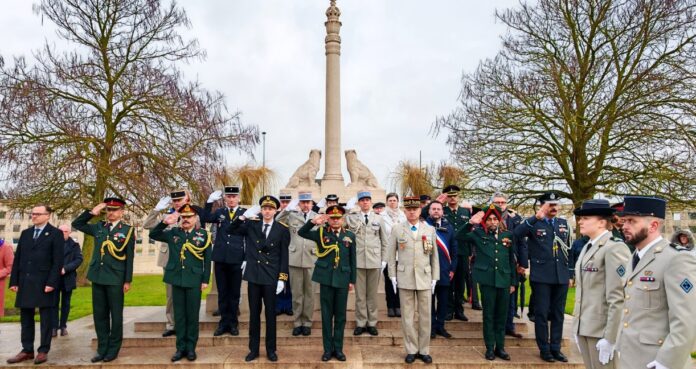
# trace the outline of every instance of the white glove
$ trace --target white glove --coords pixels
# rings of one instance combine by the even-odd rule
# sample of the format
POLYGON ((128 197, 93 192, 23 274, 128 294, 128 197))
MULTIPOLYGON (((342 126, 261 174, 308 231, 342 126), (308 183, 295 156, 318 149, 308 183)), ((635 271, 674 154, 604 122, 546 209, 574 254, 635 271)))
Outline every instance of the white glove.
POLYGON ((609 361, 613 359, 614 353, 614 346, 606 339, 602 338, 597 342, 596 347, 599 352, 599 360, 601 364, 605 365, 609 363, 609 361))
POLYGON ((209 197, 207 201, 207 203, 212 203, 218 200, 222 199, 222 191, 218 190, 209 195, 209 197))
POLYGON ((350 209, 354 208, 357 203, 358 200, 357 197, 351 197, 353 198, 349 199, 346 205, 346 210, 350 210, 350 209))
POLYGON ((242 275, 244 274, 247 262, 245 261, 243 261, 241 265, 241 269, 242 275))
POLYGON ((294 211, 298 209, 299 199, 294 199, 287 205, 286 210, 290 211, 294 211))
POLYGON ((317 204, 316 206, 320 208, 322 208, 326 207, 326 199, 324 198, 322 198, 317 204))
POLYGON ((437 281, 436 280, 432 280, 431 289, 431 294, 434 294, 435 292, 436 285, 437 281))
POLYGON ((259 213, 261 209, 259 205, 255 205, 245 211, 243 215, 246 219, 252 218, 256 217, 259 213))
POLYGON ((277 283, 276 294, 280 294, 283 291, 284 287, 284 282, 282 281, 278 281, 277 283))
POLYGON ((579 352, 582 353, 581 347, 579 342, 579 338, 577 334, 574 334, 574 340, 578 349, 579 352))
POLYGON ((170 203, 171 203, 171 197, 169 196, 164 196, 166 197, 162 197, 157 204, 154 209, 157 211, 161 211, 166 209, 168 208, 170 203))
POLYGON ((394 293, 397 293, 397 281, 396 277, 390 277, 391 282, 393 286, 394 293))
POLYGON ((656 361, 653 361, 648 364, 647 363, 647 368, 653 369, 651 368, 658 369, 670 369, 656 361))
POLYGON ((381 268, 380 273, 384 273, 383 272, 387 265, 387 262, 386 261, 382 261, 381 264, 381 268))

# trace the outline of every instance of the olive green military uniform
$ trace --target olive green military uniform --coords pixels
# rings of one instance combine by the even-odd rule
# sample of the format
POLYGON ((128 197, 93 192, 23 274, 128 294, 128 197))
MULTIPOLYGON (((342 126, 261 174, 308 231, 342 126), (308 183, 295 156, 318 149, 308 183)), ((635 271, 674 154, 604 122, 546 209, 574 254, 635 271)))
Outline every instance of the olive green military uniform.
POLYGON ((210 235, 205 229, 199 228, 187 232, 177 226, 165 231, 168 225, 162 222, 150 232, 150 237, 155 240, 168 243, 169 251, 169 257, 164 269, 164 282, 171 285, 173 302, 176 307, 174 314, 176 337, 176 350, 182 352, 195 352, 197 342, 199 334, 199 313, 201 301, 201 284, 209 282, 211 267, 211 240, 210 235))
POLYGON ((90 211, 85 211, 72 222, 72 227, 94 237, 94 248, 88 270, 87 277, 92 283, 92 294, 93 316, 98 343, 97 354, 106 357, 116 357, 121 348, 123 332, 123 311, 124 299, 123 284, 132 282, 135 236, 133 227, 120 221, 113 228, 109 222, 102 221, 92 224, 87 224, 93 217, 90 211))
POLYGON ((342 352, 345 326, 349 284, 356 284, 356 243, 355 234, 343 228, 337 235, 327 227, 318 227, 312 231, 314 224, 309 220, 298 232, 300 236, 313 241, 317 244, 316 253, 318 257, 311 280, 320 284, 320 298, 322 322, 322 336, 324 351, 328 353, 337 352, 342 352))
POLYGON ((508 312, 510 293, 510 287, 516 285, 515 258, 512 243, 513 236, 511 232, 504 231, 499 233, 486 231, 481 227, 476 227, 461 238, 471 245, 474 258, 472 269, 473 280, 480 288, 483 311, 483 332, 485 344, 488 350, 496 349, 500 350, 504 349, 505 326, 508 312))

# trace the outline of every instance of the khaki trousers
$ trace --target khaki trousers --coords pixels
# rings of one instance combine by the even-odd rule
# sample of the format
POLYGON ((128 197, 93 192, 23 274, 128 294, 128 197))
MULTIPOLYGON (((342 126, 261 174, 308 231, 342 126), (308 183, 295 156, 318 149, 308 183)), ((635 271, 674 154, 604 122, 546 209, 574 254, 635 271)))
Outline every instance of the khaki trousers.
POLYGON ((375 269, 366 269, 358 268, 357 272, 355 288, 355 301, 356 327, 376 327, 378 320, 378 288, 381 274, 379 268, 375 269))
POLYGON ((172 286, 169 284, 165 283, 166 289, 166 307, 165 311, 166 321, 166 330, 175 330, 174 319, 173 307, 172 286))
POLYGON ((419 290, 399 289, 400 302, 402 315, 401 318, 401 324, 404 337, 404 344, 407 354, 414 354, 429 355, 429 350, 431 327, 431 301, 432 297, 430 289, 424 290, 419 290), (416 309, 418 310, 417 331, 415 315, 416 309))
MULTIPOLYGON (((596 347, 597 342, 601 339, 597 338, 584 336, 578 336, 578 343, 585 367, 589 369, 615 369, 615 361, 614 359, 610 360, 608 364, 604 365, 600 363, 599 358, 599 351, 596 347)), ((616 352, 615 354, 615 358, 616 360, 616 352)))
POLYGON ((292 299, 293 317, 294 321, 293 326, 298 327, 302 326, 311 328, 312 324, 312 319, 314 307, 314 294, 312 278, 313 268, 304 268, 289 266, 289 280, 291 289, 292 299))

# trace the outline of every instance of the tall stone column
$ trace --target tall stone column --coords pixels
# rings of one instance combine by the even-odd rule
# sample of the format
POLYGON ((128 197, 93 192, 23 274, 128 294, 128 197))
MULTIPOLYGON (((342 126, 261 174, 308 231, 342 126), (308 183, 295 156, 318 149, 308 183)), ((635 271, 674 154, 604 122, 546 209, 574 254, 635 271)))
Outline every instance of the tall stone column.
POLYGON ((343 189, 344 181, 341 169, 341 117, 340 94, 340 47, 341 39, 339 34, 341 25, 339 19, 341 12, 336 6, 336 0, 331 0, 330 5, 326 12, 327 20, 325 24, 327 35, 325 39, 326 71, 325 133, 325 171, 322 180, 322 193, 336 189, 343 189))

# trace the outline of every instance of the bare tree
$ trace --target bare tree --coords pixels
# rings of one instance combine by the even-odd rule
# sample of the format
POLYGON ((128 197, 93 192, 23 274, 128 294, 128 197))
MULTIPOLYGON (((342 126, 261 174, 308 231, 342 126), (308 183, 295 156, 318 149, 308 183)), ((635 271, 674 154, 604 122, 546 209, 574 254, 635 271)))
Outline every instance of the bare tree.
MULTIPOLYGON (((198 82, 185 82, 176 64, 202 59, 205 55, 195 40, 185 40, 179 30, 191 26, 185 12, 173 2, 165 4, 155 0, 45 0, 35 6, 36 13, 57 25, 57 35, 75 48, 61 51, 47 43, 29 63, 24 57, 15 58, 11 66, 3 65, 0 74, 0 171, 5 176, 11 207, 24 208, 39 201, 50 203, 63 212, 92 206, 108 195, 118 195, 130 201, 134 210, 151 206, 162 192, 175 186, 187 186, 197 195, 223 168, 223 151, 232 148, 249 154, 258 141, 258 128, 241 124, 238 114, 228 113, 222 94, 205 90, 198 82)), ((86 242, 85 257, 91 257, 91 243, 86 242)))
POLYGON ((617 195, 632 193, 660 195, 683 205, 696 203, 696 146, 693 141, 696 136, 696 2, 635 0, 615 1, 540 0, 532 5, 522 2, 518 8, 495 13, 510 30, 503 38, 502 49, 493 59, 482 61, 475 72, 463 75, 460 105, 449 115, 438 119, 434 125, 436 134, 443 130, 449 135, 448 142, 455 159, 471 178, 472 188, 482 194, 499 188, 522 200, 534 196, 545 189, 555 189, 578 204, 598 193, 617 195))

